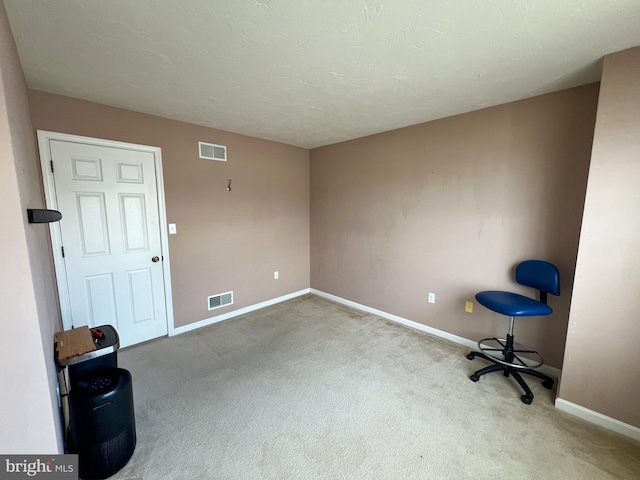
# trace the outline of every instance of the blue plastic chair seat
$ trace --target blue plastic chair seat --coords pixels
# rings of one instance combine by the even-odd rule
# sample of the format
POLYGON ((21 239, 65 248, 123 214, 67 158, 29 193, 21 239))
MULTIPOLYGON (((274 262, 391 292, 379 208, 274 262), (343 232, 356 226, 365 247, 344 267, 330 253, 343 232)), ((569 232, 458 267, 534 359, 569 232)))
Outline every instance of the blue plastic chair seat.
POLYGON ((475 298, 480 304, 493 311, 508 316, 540 316, 552 314, 552 308, 546 304, 525 296, 515 293, 500 291, 484 291, 476 294, 475 298))

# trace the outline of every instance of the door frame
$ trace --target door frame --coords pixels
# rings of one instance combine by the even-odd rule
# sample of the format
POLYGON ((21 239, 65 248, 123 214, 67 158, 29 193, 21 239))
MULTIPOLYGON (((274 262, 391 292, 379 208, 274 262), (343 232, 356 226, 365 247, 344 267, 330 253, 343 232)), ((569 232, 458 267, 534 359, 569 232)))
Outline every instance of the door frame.
MULTIPOLYGON (((167 224, 161 151, 160 147, 149 146, 48 131, 42 130, 37 130, 37 136, 46 205, 47 209, 57 210, 57 199, 56 190, 52 168, 52 157, 50 145, 50 140, 55 140, 106 147, 110 147, 145 152, 153 154, 155 168, 160 234, 165 304, 167 328, 168 336, 174 329, 174 325, 167 224)), ((58 222, 49 223, 51 242, 63 326, 65 330, 72 328, 65 320, 71 318, 71 310, 66 267, 62 253, 62 242, 61 229, 58 222)))

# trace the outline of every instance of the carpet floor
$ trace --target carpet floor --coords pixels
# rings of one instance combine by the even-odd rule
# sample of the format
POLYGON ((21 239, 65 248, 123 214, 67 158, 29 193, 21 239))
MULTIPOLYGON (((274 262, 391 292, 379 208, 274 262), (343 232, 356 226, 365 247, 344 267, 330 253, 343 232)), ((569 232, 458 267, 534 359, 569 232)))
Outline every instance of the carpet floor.
POLYGON ((467 360, 464 347, 312 295, 307 295, 172 338, 165 338, 119 352, 119 364, 132 372, 136 413, 137 447, 132 459, 113 479, 123 480, 236 479, 640 479, 640 443, 572 417, 554 408, 555 390, 545 390, 538 381, 529 381, 535 396, 532 406, 522 404, 518 384, 498 373, 487 375, 475 384, 467 377, 487 363, 481 359, 467 360))

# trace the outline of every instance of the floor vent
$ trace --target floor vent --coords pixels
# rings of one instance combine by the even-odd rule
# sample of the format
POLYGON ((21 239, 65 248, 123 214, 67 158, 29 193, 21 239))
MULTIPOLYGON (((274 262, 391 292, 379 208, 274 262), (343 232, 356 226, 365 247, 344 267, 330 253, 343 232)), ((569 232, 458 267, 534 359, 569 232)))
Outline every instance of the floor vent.
POLYGON ((227 155, 226 146, 219 145, 201 142, 198 142, 199 146, 199 155, 201 159, 215 160, 220 161, 227 161, 227 155))
POLYGON ((233 304, 233 291, 211 296, 208 297, 208 310, 211 310, 225 306, 233 304))

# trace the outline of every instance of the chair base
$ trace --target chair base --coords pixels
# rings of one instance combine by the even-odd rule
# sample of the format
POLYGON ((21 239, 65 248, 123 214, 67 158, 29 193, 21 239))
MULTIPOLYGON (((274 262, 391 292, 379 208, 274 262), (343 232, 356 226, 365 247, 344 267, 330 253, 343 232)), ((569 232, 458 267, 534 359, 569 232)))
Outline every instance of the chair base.
POLYGON ((527 405, 532 403, 534 396, 531 390, 520 374, 527 374, 542 379, 542 386, 547 389, 552 389, 554 380, 550 377, 535 370, 527 368, 517 368, 506 364, 500 363, 490 356, 480 352, 472 351, 466 356, 470 361, 477 357, 481 357, 493 363, 493 365, 480 369, 470 376, 471 381, 477 382, 481 376, 493 372, 502 371, 505 377, 512 376, 517 382, 523 390, 525 394, 521 396, 521 401, 527 405))
POLYGON ((520 369, 536 369, 543 365, 543 358, 538 352, 524 345, 518 343, 513 340, 498 338, 484 338, 477 343, 479 351, 491 358, 494 363, 498 363, 520 369), (509 357, 511 360, 507 361, 509 357))

